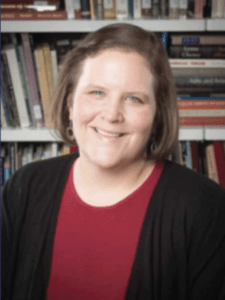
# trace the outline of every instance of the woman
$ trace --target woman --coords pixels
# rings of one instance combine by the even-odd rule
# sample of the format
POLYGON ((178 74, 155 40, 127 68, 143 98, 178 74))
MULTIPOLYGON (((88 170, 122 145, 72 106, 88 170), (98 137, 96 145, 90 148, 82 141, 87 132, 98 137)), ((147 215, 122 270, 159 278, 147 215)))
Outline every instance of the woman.
POLYGON ((18 171, 5 186, 3 194, 2 216, 3 222, 2 231, 3 299, 55 299, 99 299, 152 299, 156 300, 211 299, 223 300, 225 296, 225 192, 217 184, 195 172, 166 160, 167 156, 172 153, 177 143, 178 123, 175 88, 166 53, 156 35, 129 24, 109 25, 90 34, 74 49, 66 57, 61 71, 53 105, 53 121, 65 141, 76 142, 79 148, 79 155, 71 155, 30 164, 18 171))

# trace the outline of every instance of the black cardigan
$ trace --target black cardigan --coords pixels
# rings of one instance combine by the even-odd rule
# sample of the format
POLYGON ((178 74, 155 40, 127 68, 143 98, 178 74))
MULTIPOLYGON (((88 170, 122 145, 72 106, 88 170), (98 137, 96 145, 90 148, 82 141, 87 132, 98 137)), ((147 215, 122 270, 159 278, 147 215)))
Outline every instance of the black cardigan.
MULTIPOLYGON (((225 191, 212 181, 197 173, 174 163, 166 160, 164 170, 155 189, 145 217, 125 299, 136 300, 225 300, 225 191)), ((75 158, 74 154, 29 164, 15 173, 5 186, 2 199, 2 300, 45 300, 50 272, 52 249, 54 238, 54 232, 62 195, 70 168, 75 158)))

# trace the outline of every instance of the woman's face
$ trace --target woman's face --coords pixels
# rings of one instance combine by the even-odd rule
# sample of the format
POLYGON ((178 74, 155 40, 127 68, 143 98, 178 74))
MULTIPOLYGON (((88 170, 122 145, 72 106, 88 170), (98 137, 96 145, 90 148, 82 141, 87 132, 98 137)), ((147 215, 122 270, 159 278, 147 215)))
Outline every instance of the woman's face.
POLYGON ((74 134, 79 147, 80 158, 85 160, 94 165, 103 168, 120 168, 143 159, 147 144, 149 140, 156 111, 156 103, 153 90, 153 77, 147 66, 146 62, 142 56, 134 52, 127 53, 122 51, 109 49, 98 53, 95 57, 87 58, 83 65, 83 69, 76 88, 72 101, 72 106, 70 110, 70 119, 73 123, 74 134))

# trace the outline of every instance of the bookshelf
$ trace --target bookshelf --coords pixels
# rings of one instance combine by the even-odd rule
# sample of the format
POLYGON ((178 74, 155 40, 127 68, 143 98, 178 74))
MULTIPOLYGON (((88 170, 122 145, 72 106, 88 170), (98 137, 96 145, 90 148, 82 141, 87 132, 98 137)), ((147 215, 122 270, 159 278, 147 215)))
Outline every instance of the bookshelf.
MULTIPOLYGON (((126 20, 72 20, 50 21, 1 21, 1 32, 27 32, 29 27, 29 33, 40 32, 88 32, 97 30, 102 27, 108 25, 115 23, 128 23, 139 26, 146 30, 150 30, 156 32, 161 32, 165 31, 170 32, 176 32, 187 31, 191 32, 196 31, 206 31, 207 26, 205 20, 165 20, 126 20)), ((225 27, 225 20, 224 25, 225 27)))
MULTIPOLYGON (((183 20, 178 19, 170 20, 126 20, 71 20, 49 21, 1 21, 1 33, 16 32, 21 33, 25 32, 34 33, 68 32, 89 32, 94 31, 106 25, 112 24, 117 22, 134 24, 148 30, 159 32, 196 32, 225 31, 225 19, 207 19, 195 20, 197 19, 183 20)), ((2 129, 1 134, 1 141, 4 142, 13 141, 17 142, 26 141, 47 141, 45 142, 54 141, 61 141, 54 132, 46 129, 2 129)), ((189 140, 225 140, 225 127, 206 127, 201 126, 199 127, 180 127, 179 138, 180 141, 189 140)))

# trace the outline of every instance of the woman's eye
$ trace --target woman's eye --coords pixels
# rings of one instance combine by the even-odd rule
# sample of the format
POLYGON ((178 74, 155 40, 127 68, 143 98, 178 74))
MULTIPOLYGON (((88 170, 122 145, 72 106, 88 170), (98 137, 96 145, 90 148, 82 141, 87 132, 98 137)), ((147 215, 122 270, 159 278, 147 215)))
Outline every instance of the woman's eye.
POLYGON ((93 91, 93 94, 99 96, 101 96, 103 93, 104 92, 98 91, 93 91))
POLYGON ((143 103, 142 102, 142 100, 136 97, 132 96, 128 96, 128 99, 133 102, 143 103))

